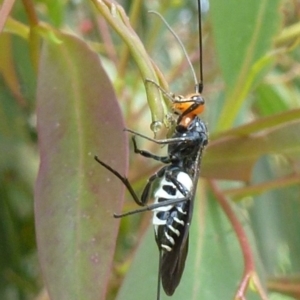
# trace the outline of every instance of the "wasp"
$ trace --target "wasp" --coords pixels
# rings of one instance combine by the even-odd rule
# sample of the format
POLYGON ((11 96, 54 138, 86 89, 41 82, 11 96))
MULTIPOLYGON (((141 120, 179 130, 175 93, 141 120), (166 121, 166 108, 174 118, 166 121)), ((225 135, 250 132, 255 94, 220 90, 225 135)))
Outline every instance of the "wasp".
POLYGON ((195 196, 203 151, 208 143, 208 131, 205 124, 198 115, 204 111, 205 101, 201 94, 203 89, 202 60, 201 15, 200 0, 198 0, 199 24, 200 76, 200 82, 196 82, 196 92, 185 96, 172 94, 165 91, 155 82, 147 80, 151 83, 156 85, 167 98, 171 101, 173 113, 176 118, 175 130, 170 138, 162 139, 154 139, 129 129, 125 129, 133 134, 132 139, 134 152, 147 158, 161 162, 163 166, 149 178, 140 197, 135 192, 127 177, 123 176, 116 170, 95 156, 95 160, 101 165, 116 176, 126 187, 136 204, 142 208, 120 214, 114 214, 115 219, 149 210, 153 212, 152 224, 154 228, 155 238, 159 251, 159 264, 157 298, 160 299, 160 285, 162 284, 164 290, 167 295, 172 295, 180 282, 183 272, 188 251, 189 231, 192 219, 195 196), (167 155, 159 156, 145 150, 138 149, 136 137, 144 138, 156 144, 167 145, 167 155), (158 183, 158 187, 153 194, 154 202, 148 205, 154 183, 158 183))

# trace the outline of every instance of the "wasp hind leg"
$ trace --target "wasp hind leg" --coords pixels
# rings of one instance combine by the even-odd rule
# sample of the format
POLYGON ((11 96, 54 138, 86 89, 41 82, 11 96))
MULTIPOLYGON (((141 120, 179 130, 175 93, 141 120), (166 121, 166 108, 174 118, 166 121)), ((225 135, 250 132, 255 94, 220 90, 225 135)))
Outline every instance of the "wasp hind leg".
POLYGON ((94 156, 94 159, 101 165, 117 177, 125 186, 131 195, 133 199, 139 206, 143 206, 144 205, 139 198, 133 188, 127 177, 123 176, 118 172, 114 169, 102 161, 96 156, 94 156))

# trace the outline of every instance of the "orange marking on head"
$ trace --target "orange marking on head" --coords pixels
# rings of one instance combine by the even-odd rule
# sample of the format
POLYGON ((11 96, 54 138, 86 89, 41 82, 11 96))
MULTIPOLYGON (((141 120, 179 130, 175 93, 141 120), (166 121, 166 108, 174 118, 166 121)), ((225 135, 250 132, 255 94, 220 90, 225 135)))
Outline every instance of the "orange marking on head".
POLYGON ((185 115, 192 117, 201 114, 204 110, 204 108, 205 104, 203 99, 200 94, 190 94, 185 97, 181 96, 177 96, 176 102, 173 103, 173 108, 177 113, 182 114, 187 111, 190 107, 196 103, 198 103, 198 106, 194 106, 196 107, 190 112, 185 115))

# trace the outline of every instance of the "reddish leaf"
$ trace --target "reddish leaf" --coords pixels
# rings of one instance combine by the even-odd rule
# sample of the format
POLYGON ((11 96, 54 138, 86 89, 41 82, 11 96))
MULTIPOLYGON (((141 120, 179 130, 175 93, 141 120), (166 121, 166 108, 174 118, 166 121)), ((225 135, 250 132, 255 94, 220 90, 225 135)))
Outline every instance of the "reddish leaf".
MULTIPOLYGON (((254 134, 242 136, 238 135, 234 136, 228 130, 228 135, 220 138, 211 142, 208 147, 203 160, 203 170, 202 174, 206 177, 216 178, 217 179, 238 180, 249 181, 251 177, 251 172, 256 161, 264 154, 281 154, 295 160, 299 159, 299 155, 300 139, 298 138, 300 125, 300 121, 293 121, 284 123, 276 126, 272 122, 272 118, 269 118, 270 126, 267 130, 263 130, 259 131, 254 134)), ((259 120, 252 123, 259 122, 259 120)))
POLYGON ((127 165, 126 157, 127 140, 123 130, 124 124, 118 103, 111 85, 97 55, 80 40, 72 36, 50 32, 44 42, 39 71, 37 96, 38 100, 37 107, 38 132, 41 161, 35 192, 36 226, 39 255, 44 276, 51 299, 104 299, 113 257, 119 222, 112 218, 113 211, 120 211, 124 188, 118 180, 95 162, 94 155, 98 155, 103 160, 115 167, 123 174, 127 165))
POLYGON ((8 17, 13 7, 15 1, 13 0, 4 0, 1 7, 0 8, 0 32, 2 32, 3 28, 8 17))

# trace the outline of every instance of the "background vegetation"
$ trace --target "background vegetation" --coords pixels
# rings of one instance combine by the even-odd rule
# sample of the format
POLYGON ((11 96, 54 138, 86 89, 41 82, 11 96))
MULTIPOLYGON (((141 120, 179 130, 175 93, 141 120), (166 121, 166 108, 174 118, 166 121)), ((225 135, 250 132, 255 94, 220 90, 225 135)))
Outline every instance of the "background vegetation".
MULTIPOLYGON (((120 1, 125 11, 108 1, 0 1, 0 148, 0 299, 47 299, 46 285, 52 299, 155 299, 156 291, 158 255, 151 225, 151 212, 118 220, 112 218, 112 213, 131 210, 137 207, 126 193, 121 183, 93 160, 95 154, 125 175, 129 166, 129 178, 137 191, 141 191, 148 178, 160 165, 133 154, 128 149, 128 135, 122 131, 125 126, 150 136, 165 137, 170 125, 168 103, 153 85, 144 85, 144 79, 153 79, 166 89, 175 93, 186 94, 194 91, 194 84, 188 64, 177 42, 156 15, 147 14, 150 9, 161 13, 181 39, 198 75, 199 65, 198 30, 196 1, 120 1)), ((210 10, 203 17, 203 51, 204 91, 207 107, 203 117, 210 131, 210 143, 204 154, 191 233, 189 253, 182 282, 171 299, 233 299, 240 282, 258 284, 257 277, 272 299, 300 299, 299 270, 300 265, 299 140, 299 25, 300 5, 298 0, 210 0, 210 10), (244 230, 248 236, 245 243, 244 230)), ((161 154, 166 150, 139 138, 139 146, 161 154)), ((249 289, 246 299, 261 299, 265 297, 249 289)), ((239 289, 236 295, 243 299, 243 291, 239 289)))

